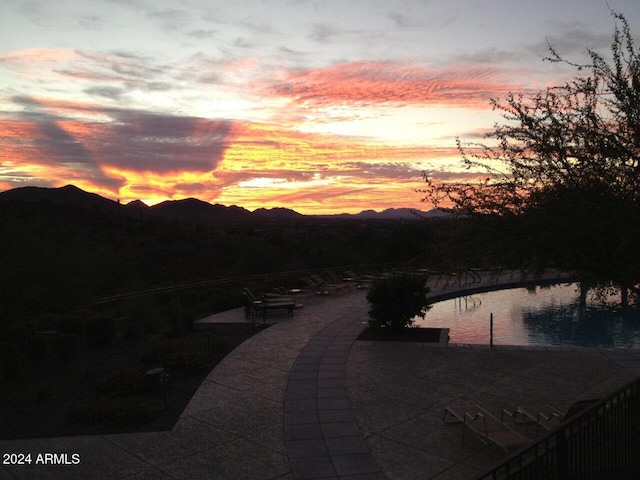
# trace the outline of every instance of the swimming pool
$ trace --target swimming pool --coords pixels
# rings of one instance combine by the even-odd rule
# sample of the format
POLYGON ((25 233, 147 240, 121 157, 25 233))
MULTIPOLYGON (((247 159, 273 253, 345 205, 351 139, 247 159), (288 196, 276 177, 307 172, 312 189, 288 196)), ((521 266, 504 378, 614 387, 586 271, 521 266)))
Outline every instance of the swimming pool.
POLYGON ((640 348, 640 311, 637 306, 621 307, 603 303, 588 294, 586 306, 581 308, 579 302, 578 284, 560 284, 551 286, 502 290, 461 297, 436 303, 431 306, 424 319, 417 318, 414 326, 450 328, 450 343, 490 344, 490 314, 494 313, 493 341, 495 345, 568 346, 592 346, 612 348, 640 348))

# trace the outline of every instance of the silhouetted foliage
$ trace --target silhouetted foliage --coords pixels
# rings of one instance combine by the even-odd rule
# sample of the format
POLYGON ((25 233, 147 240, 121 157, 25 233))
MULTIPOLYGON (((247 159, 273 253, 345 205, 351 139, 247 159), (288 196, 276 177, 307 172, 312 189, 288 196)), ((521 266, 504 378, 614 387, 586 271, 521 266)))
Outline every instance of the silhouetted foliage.
MULTIPOLYGON (((307 218, 302 220, 245 224, 212 224, 155 217, 142 220, 136 216, 44 202, 22 202, 1 200, 0 205, 0 261, 6 274, 0 277, 0 324, 28 321, 44 313, 66 313, 90 301, 116 294, 213 279, 347 265, 370 264, 406 260, 422 253, 429 226, 423 222, 373 221, 307 218)), ((154 329, 152 309, 163 310, 146 302, 140 309, 141 324, 146 329, 154 329)), ((230 292, 214 299, 220 309, 237 306, 240 296, 230 292)), ((188 329, 193 315, 193 301, 182 298, 188 329)))
POLYGON ((93 316, 85 319, 85 336, 88 342, 93 345, 108 345, 114 342, 116 330, 116 325, 114 319, 106 316, 93 316))
POLYGON ((45 358, 48 348, 48 342, 46 337, 42 335, 33 335, 28 338, 27 343, 27 350, 32 358, 39 359, 45 358))
POLYGON ((107 396, 112 397, 122 397, 142 393, 149 390, 149 382, 145 373, 134 368, 130 367, 124 367, 105 375, 98 383, 97 390, 107 396))
POLYGON ((127 401, 125 400, 115 401, 96 400, 80 406, 72 410, 66 414, 66 418, 70 423, 119 426, 143 424, 153 420, 158 414, 158 409, 150 404, 137 401, 127 401))
POLYGON ((76 354, 79 348, 80 342, 79 336, 74 334, 60 334, 55 337, 54 342, 54 349, 58 360, 63 361, 73 358, 76 354))
POLYGON ((14 343, 4 341, 0 341, 0 384, 6 381, 14 381, 19 379, 21 375, 21 364, 22 364, 20 352, 20 348, 14 343))
POLYGON ((622 15, 612 12, 616 25, 611 48, 611 61, 593 51, 589 51, 590 61, 587 65, 568 62, 551 47, 549 61, 576 68, 576 78, 562 85, 548 88, 533 95, 510 94, 504 100, 492 100, 494 108, 502 113, 505 121, 486 136, 487 144, 459 144, 464 165, 472 171, 479 172, 476 180, 457 182, 440 182, 426 174, 426 199, 437 204, 447 202, 463 213, 488 217, 500 227, 504 240, 501 245, 520 245, 518 252, 525 262, 544 263, 632 286, 640 281, 640 258, 637 254, 640 235, 640 55, 634 44, 627 21, 622 15))
POLYGON ((406 327, 412 325, 414 317, 419 316, 424 317, 428 306, 426 298, 429 289, 425 286, 426 278, 420 275, 399 275, 376 279, 371 285, 367 293, 367 299, 370 304, 369 316, 370 316, 369 326, 373 328, 384 328, 395 334, 406 327))

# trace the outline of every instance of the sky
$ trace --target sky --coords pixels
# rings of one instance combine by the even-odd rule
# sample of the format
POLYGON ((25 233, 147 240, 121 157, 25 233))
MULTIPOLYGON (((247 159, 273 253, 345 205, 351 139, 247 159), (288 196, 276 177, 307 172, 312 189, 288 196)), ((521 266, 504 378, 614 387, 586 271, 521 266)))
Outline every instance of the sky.
POLYGON ((491 107, 490 98, 503 98, 510 92, 530 92, 563 82, 576 72, 544 60, 550 44, 569 60, 585 59, 587 49, 608 52, 615 24, 610 8, 626 16, 634 34, 640 26, 640 3, 635 0, 227 0, 14 0, 0 3, 0 191, 25 186, 56 187, 70 184, 124 203, 138 199, 150 204, 193 197, 212 203, 243 206, 248 209, 286 207, 305 214, 350 213, 406 207, 427 210, 432 207, 422 201, 423 172, 444 180, 474 175, 462 168, 455 140, 475 141, 502 119, 491 107))

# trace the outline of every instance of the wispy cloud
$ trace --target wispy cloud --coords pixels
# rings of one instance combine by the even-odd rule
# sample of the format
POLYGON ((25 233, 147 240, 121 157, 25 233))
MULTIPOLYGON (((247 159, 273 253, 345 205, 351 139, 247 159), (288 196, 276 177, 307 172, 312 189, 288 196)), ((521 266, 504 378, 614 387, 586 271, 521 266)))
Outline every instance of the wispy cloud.
POLYGON ((477 108, 489 108, 489 98, 508 92, 514 86, 501 80, 501 72, 496 68, 485 66, 471 66, 467 65, 444 67, 429 67, 388 61, 390 62, 353 62, 322 68, 284 72, 282 81, 271 88, 271 94, 293 99, 294 103, 323 105, 344 103, 373 105, 386 103, 412 105, 440 105, 452 107, 477 108))

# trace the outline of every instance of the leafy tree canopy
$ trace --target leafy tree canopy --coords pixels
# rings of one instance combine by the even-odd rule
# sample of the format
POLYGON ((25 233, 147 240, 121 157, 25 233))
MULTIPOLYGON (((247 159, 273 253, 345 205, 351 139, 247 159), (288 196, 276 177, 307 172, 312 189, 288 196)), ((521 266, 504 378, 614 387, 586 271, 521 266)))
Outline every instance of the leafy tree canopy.
POLYGON ((481 144, 458 142, 463 164, 470 170, 483 172, 480 180, 457 182, 440 182, 425 173, 425 199, 437 205, 449 204, 462 213, 499 219, 509 233, 508 240, 526 245, 530 259, 585 273, 597 278, 611 280, 627 287, 640 282, 640 264, 637 253, 640 236, 640 57, 633 40, 628 23, 623 15, 612 12, 615 25, 610 59, 589 49, 589 63, 580 64, 567 61, 552 46, 547 60, 575 68, 576 76, 570 81, 529 95, 512 93, 500 100, 492 100, 493 107, 503 115, 504 123, 496 125, 481 144))

